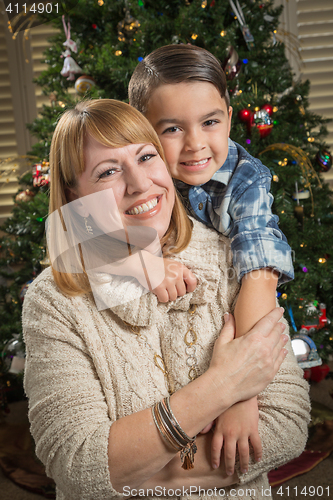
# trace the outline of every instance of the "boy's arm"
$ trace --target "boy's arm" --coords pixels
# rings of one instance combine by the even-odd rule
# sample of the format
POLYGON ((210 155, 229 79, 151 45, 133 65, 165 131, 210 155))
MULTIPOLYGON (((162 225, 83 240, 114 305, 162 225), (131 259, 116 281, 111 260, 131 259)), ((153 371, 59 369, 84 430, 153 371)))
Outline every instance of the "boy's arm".
POLYGON ((241 288, 236 304, 234 314, 236 325, 236 337, 240 337, 250 330, 260 319, 276 307, 276 289, 278 281, 278 274, 272 269, 266 268, 253 271, 245 275, 242 279, 241 288))
POLYGON ((197 282, 196 278, 190 269, 179 262, 156 255, 146 250, 141 250, 119 261, 108 265, 105 271, 118 276, 129 276, 137 279, 142 286, 151 291, 156 295, 159 302, 166 302, 173 301, 189 292, 193 292, 196 288, 197 282))
MULTIPOLYGON (((261 441, 258 432, 259 413, 256 396, 250 400, 238 403, 230 408, 226 412, 216 419, 214 435, 212 442, 212 464, 214 468, 219 466, 222 446, 224 451, 224 460, 227 474, 233 475, 237 448, 238 451, 241 471, 247 473, 249 460, 249 439, 254 449, 255 460, 260 461, 262 453, 261 441)), ((240 337, 249 331, 262 317, 275 308, 276 304, 276 290, 278 279, 278 275, 273 269, 266 268, 250 272, 243 277, 240 292, 237 300, 234 314, 236 322, 236 337, 240 337)))

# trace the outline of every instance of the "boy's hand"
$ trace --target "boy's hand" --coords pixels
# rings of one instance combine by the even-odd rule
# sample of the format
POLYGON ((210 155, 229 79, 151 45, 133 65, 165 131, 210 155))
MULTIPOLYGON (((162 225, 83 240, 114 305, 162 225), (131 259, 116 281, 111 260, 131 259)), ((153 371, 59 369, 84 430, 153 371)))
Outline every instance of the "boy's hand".
POLYGON ((195 290, 197 283, 196 277, 194 275, 187 267, 180 263, 170 259, 164 259, 165 273, 165 277, 162 283, 152 290, 160 302, 167 302, 176 300, 177 298, 195 290))
POLYGON ((213 469, 219 467, 222 447, 224 454, 225 468, 228 475, 232 475, 234 471, 236 452, 236 446, 239 454, 241 472, 247 473, 249 462, 249 440, 250 440, 254 450, 255 461, 260 461, 262 454, 262 446, 258 431, 259 411, 256 397, 249 400, 237 403, 222 414, 216 420, 214 434, 212 441, 211 457, 213 469))

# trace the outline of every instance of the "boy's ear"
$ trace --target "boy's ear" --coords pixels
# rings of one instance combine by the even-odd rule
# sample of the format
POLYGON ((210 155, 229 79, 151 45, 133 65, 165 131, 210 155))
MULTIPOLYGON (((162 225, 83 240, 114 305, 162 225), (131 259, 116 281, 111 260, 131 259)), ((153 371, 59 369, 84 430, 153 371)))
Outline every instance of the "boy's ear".
POLYGON ((228 113, 228 136, 230 136, 231 123, 233 110, 232 106, 229 106, 228 113))

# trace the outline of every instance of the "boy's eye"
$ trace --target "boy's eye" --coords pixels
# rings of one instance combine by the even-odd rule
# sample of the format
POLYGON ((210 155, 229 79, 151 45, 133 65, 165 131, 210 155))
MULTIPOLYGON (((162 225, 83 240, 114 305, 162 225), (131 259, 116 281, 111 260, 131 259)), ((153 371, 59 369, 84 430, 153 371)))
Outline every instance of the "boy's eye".
POLYGON ((170 127, 163 131, 163 134, 168 133, 174 133, 180 130, 179 127, 175 126, 171 127, 170 127))
POLYGON ((211 119, 206 121, 205 121, 203 125, 206 126, 210 126, 215 124, 218 123, 218 120, 215 120, 211 119))

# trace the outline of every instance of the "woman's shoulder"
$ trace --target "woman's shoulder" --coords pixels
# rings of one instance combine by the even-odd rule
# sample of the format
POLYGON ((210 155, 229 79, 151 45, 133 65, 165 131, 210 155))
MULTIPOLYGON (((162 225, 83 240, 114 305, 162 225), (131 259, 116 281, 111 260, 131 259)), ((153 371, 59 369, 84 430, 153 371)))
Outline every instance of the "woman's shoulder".
POLYGON ((81 309, 83 299, 82 296, 77 296, 71 297, 64 294, 57 285, 54 279, 51 266, 40 273, 29 286, 24 298, 22 316, 23 324, 33 318, 48 316, 71 319, 76 315, 78 310, 81 309))
POLYGON ((64 296, 60 290, 57 286, 54 279, 51 266, 41 272, 32 282, 29 286, 24 299, 24 304, 29 301, 33 297, 39 297, 41 294, 49 296, 64 296))

